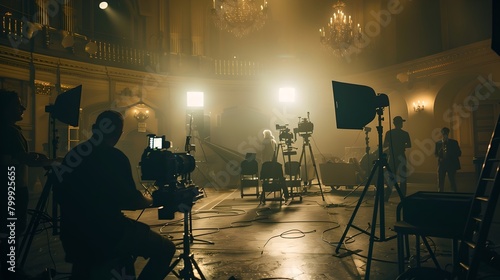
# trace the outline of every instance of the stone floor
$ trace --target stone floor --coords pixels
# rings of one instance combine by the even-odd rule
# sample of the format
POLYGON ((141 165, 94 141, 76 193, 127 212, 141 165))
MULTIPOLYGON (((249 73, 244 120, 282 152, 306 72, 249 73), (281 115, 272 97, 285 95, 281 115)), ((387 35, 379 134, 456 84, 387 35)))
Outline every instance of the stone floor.
MULTIPOLYGON (((303 196, 301 202, 298 196, 279 207, 279 202, 275 201, 260 205, 256 197, 240 197, 239 189, 218 190, 206 189, 206 196, 195 203, 192 212, 192 230, 188 247, 193 256, 192 262, 198 265, 199 269, 206 279, 293 279, 297 280, 336 279, 368 279, 396 279, 398 275, 397 264, 397 243, 392 230, 399 198, 394 194, 385 205, 385 213, 383 217, 377 214, 375 237, 381 237, 381 228, 385 230, 385 242, 375 242, 369 275, 366 275, 369 240, 370 235, 361 232, 353 227, 348 230, 344 246, 338 247, 337 245, 346 229, 350 218, 355 217, 352 224, 360 228, 371 231, 374 206, 373 188, 371 186, 366 195, 361 197, 364 186, 350 194, 350 189, 342 188, 335 190, 325 186, 312 185, 303 196), (353 209, 362 198, 358 213, 353 217, 353 209)), ((67 279, 72 266, 64 262, 64 254, 57 236, 53 236, 49 229, 36 235, 25 266, 26 271, 34 274, 46 268, 51 268, 57 271, 55 279, 67 279)), ((177 213, 174 220, 158 220, 156 209, 147 209, 142 213, 138 211, 127 211, 126 215, 151 225, 153 229, 175 240, 178 244, 178 255, 184 251, 182 242, 183 230, 183 213, 177 213)), ((449 270, 451 262, 451 241, 437 238, 430 241, 441 265, 449 270)), ((408 194, 420 191, 434 191, 433 184, 409 183, 408 194)), ((140 257, 136 262, 136 273, 140 272, 145 263, 140 257)), ((184 259, 180 259, 176 267, 176 271, 190 266, 185 264, 184 259)), ((422 266, 432 266, 431 260, 425 261, 428 255, 424 250, 422 266)), ((178 279, 172 274, 165 279, 178 279)), ((195 266, 195 275, 199 275, 195 266)))

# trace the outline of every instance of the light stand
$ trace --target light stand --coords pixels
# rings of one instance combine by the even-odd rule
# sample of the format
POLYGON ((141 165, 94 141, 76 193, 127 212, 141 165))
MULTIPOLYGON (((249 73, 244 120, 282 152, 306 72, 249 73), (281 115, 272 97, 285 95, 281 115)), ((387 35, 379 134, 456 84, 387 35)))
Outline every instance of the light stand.
MULTIPOLYGON (((366 184, 351 217, 335 251, 338 254, 341 247, 351 226, 360 231, 370 236, 369 242, 369 246, 366 269, 365 279, 369 279, 374 242, 383 242, 391 240, 397 237, 397 235, 386 237, 385 230, 385 219, 384 196, 384 167, 391 175, 392 173, 387 162, 387 158, 382 149, 382 136, 383 132, 382 121, 383 108, 376 109, 378 117, 378 124, 377 128, 379 145, 378 146, 378 158, 375 163, 369 176, 366 184), (371 231, 369 232, 352 224, 359 208, 375 174, 377 174, 376 192, 372 219, 371 226, 371 231), (380 210, 380 230, 379 238, 375 235, 378 212, 380 210)), ((403 199, 403 195, 396 181, 394 185, 401 199, 403 199)))
MULTIPOLYGON (((191 142, 192 138, 197 139, 203 154, 204 160, 205 161, 195 161, 195 167, 202 176, 207 182, 210 181, 210 180, 206 174, 201 170, 198 164, 200 162, 207 162, 207 158, 204 149, 203 145, 203 141, 204 140, 200 139, 199 134, 198 127, 195 126, 195 130, 193 132, 193 122, 194 118, 193 113, 189 114, 188 113, 189 121, 188 128, 189 126, 188 136, 186 137, 185 150, 186 152, 191 153, 191 151, 195 152, 196 150, 196 144, 191 144, 191 142), (198 136, 193 136, 191 135, 198 131, 198 136)), ((206 196, 206 192, 204 192, 205 197, 206 196)))
POLYGON ((177 277, 184 280, 199 279, 204 280, 206 279, 203 274, 199 266, 196 262, 194 258, 194 254, 190 253, 190 247, 191 239, 190 234, 192 225, 186 221, 190 221, 191 211, 192 207, 184 212, 184 222, 183 245, 183 251, 175 261, 170 265, 169 270, 177 277), (174 269, 182 259, 184 267, 178 274, 174 269), (194 274, 193 265, 196 270, 201 278, 197 278, 194 274))
POLYGON ((364 163, 360 162, 360 168, 363 173, 358 172, 358 176, 357 176, 360 181, 360 182, 352 191, 347 194, 344 198, 345 199, 355 192, 359 187, 365 183, 367 178, 365 172, 365 170, 371 169, 370 168, 371 163, 370 158, 370 153, 369 138, 368 134, 371 130, 372 129, 368 127, 364 127, 365 137, 365 143, 366 147, 365 148, 365 154, 366 158, 365 162, 367 166, 366 165, 366 169, 362 166, 363 164, 364 163))
MULTIPOLYGON (((194 235, 192 231, 192 215, 189 215, 189 219, 188 220, 184 219, 184 224, 189 223, 189 239, 191 243, 194 243, 196 240, 205 244, 212 244, 210 245, 216 244, 212 241, 210 241, 198 239, 194 238, 194 235)), ((194 145, 190 144, 191 139, 191 135, 186 136, 185 149, 188 154, 189 153, 193 150, 194 150, 194 145)), ((191 179, 191 173, 187 173, 182 175, 182 182, 187 185, 193 183, 191 179)), ((201 187, 204 196, 206 196, 206 192, 205 192, 203 187, 201 187)), ((197 168, 196 161, 195 162, 195 168, 197 168)))
MULTIPOLYGON (((56 100, 55 104, 46 106, 46 110, 50 115, 49 130, 52 130, 52 159, 55 159, 57 155, 58 138, 56 134, 55 121, 57 119, 66 124, 74 126, 78 126, 81 92, 81 85, 59 95, 56 100)), ((45 210, 49 196, 51 192, 53 184, 53 169, 51 169, 46 172, 47 179, 34 211, 34 213, 26 230, 26 234, 22 238, 20 246, 20 267, 23 268, 33 240, 45 210)), ((58 234, 58 225, 57 204, 53 196, 52 213, 53 236, 58 234)))

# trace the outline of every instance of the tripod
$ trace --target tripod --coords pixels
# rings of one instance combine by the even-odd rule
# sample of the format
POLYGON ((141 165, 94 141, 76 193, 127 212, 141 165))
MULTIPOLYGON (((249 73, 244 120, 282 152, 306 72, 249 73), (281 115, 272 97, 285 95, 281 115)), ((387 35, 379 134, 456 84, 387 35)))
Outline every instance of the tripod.
POLYGON ((365 171, 366 170, 370 169, 370 165, 372 161, 370 159, 371 155, 370 153, 369 138, 368 134, 371 130, 372 129, 368 127, 364 127, 365 139, 365 154, 361 160, 360 165, 360 171, 357 175, 357 179, 358 179, 360 183, 350 192, 344 197, 344 199, 348 197, 352 194, 359 189, 360 186, 366 183, 368 178, 365 171))
POLYGON ((168 270, 170 271, 179 278, 185 280, 197 279, 206 280, 199 266, 196 262, 194 258, 194 254, 190 253, 190 247, 191 239, 190 235, 192 226, 190 222, 191 210, 190 208, 189 211, 184 211, 184 221, 183 246, 183 251, 175 261, 171 265, 168 270), (177 273, 174 269, 179 263, 182 260, 184 264, 184 268, 177 273), (193 265, 196 270, 201 278, 197 278, 194 274, 193 265))
MULTIPOLYGON (((184 219, 184 224, 190 223, 189 224, 189 233, 188 231, 189 240, 190 244, 194 244, 195 241, 202 242, 200 243, 213 245, 215 244, 213 241, 198 239, 195 238, 192 229, 192 216, 190 213, 187 218, 189 219, 187 221, 185 216, 184 219)), ((183 242, 176 244, 177 245, 182 244, 184 241, 184 235, 183 238, 183 242)), ((180 239, 175 239, 178 240, 180 239)))
MULTIPOLYGON (((383 108, 379 108, 376 110, 378 117, 378 126, 377 126, 379 146, 378 147, 378 158, 375 162, 368 179, 351 217, 343 234, 337 245, 335 252, 338 254, 341 247, 351 226, 360 231, 370 236, 369 242, 369 246, 366 269, 365 279, 369 279, 374 242, 383 242, 391 240, 397 237, 397 235, 386 237, 385 230, 385 219, 384 196, 384 169, 385 167, 389 174, 392 174, 387 162, 387 158, 382 149, 382 136, 383 132, 382 121, 383 108), (359 208, 375 174, 377 174, 376 192, 372 219, 371 226, 371 231, 369 232, 352 224, 359 208), (379 238, 375 235, 378 210, 380 211, 380 233, 379 238)), ((394 185, 401 199, 403 199, 403 195, 396 181, 390 178, 394 183, 394 185)))
POLYGON ((278 156, 280 147, 282 147, 282 154, 285 170, 285 174, 289 178, 284 180, 287 188, 290 187, 289 197, 293 199, 294 197, 298 196, 301 202, 302 200, 302 195, 300 178, 299 173, 300 175, 300 163, 295 161, 291 161, 291 156, 298 153, 293 149, 297 149, 292 146, 292 140, 288 139, 284 144, 280 143, 276 152, 275 159, 278 156), (286 149, 281 146, 286 144, 286 149), (294 192, 295 188, 298 188, 299 190, 294 192))
MULTIPOLYGON (((26 232, 21 241, 20 248, 21 255, 20 262, 20 267, 23 268, 33 240, 45 210, 53 185, 54 175, 53 170, 48 167, 46 174, 47 179, 43 188, 32 217, 27 227, 26 232)), ((55 127, 55 119, 51 114, 50 119, 50 125, 52 129, 52 147, 53 159, 55 159, 58 146, 58 138, 56 135, 57 131, 55 127)), ((58 206, 54 198, 53 200, 52 209, 52 216, 51 218, 53 230, 53 235, 57 235, 59 231, 58 228, 58 219, 57 214, 58 210, 58 206)))
POLYGON ((299 169, 300 171, 300 166, 302 166, 302 160, 304 160, 304 165, 305 169, 304 176, 305 174, 304 181, 304 187, 306 187, 308 183, 309 185, 310 186, 315 185, 319 185, 320 191, 322 198, 323 201, 325 201, 324 195, 323 193, 319 175, 314 157, 310 143, 309 137, 312 135, 307 133, 305 134, 300 134, 303 138, 303 142, 302 151, 299 161, 299 169), (308 173, 307 168, 307 162, 306 147, 308 147, 315 172, 316 177, 319 183, 315 184, 309 183, 308 173))
MULTIPOLYGON (((20 248, 21 255, 20 260, 20 267, 23 268, 27 258, 32 242, 44 213, 44 209, 46 208, 48 198, 50 194, 52 187, 52 183, 53 177, 51 169, 50 171, 47 171, 47 179, 31 219, 26 230, 26 233, 23 237, 21 241, 20 248)), ((58 234, 57 233, 57 216, 54 212, 51 220, 52 220, 54 235, 58 234)), ((54 200, 53 203, 57 206, 54 200)))

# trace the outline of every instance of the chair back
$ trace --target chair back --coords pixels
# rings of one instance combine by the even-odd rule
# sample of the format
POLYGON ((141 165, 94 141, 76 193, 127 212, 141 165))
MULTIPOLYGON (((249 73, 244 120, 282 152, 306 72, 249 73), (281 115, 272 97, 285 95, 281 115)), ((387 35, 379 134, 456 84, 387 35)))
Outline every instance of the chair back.
POLYGON ((284 179, 282 166, 283 165, 278 162, 274 161, 267 161, 269 162, 265 162, 262 164, 260 177, 262 180, 271 179, 284 179))
POLYGON ((287 175, 293 178, 296 178, 300 176, 300 163, 297 161, 291 161, 285 163, 284 168, 285 175, 287 175))
POLYGON ((243 160, 240 164, 241 170, 240 174, 243 175, 257 175, 258 173, 258 164, 256 160, 243 160))

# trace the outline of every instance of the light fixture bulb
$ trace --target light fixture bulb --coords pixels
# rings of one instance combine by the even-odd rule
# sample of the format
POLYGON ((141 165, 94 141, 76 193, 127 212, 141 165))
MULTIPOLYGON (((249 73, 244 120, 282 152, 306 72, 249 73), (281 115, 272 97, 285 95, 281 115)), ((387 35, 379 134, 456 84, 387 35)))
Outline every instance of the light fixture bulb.
POLYGON ((101 3, 100 1, 99 8, 103 10, 107 8, 108 7, 108 3, 106 1, 102 1, 101 3))

